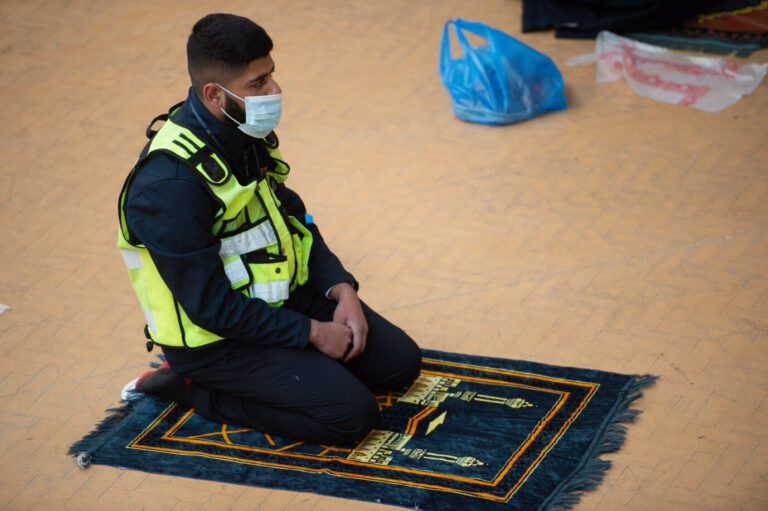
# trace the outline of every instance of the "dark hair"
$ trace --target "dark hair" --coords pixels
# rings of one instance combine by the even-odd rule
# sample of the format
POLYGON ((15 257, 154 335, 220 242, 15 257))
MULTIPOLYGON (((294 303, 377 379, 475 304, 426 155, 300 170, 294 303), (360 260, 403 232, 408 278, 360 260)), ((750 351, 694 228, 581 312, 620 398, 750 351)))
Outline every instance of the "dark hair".
POLYGON ((207 15, 195 23, 187 42, 187 51, 188 69, 192 85, 198 97, 202 97, 202 88, 206 83, 226 81, 240 73, 252 61, 269 55, 273 47, 273 42, 264 29, 249 19, 237 15, 217 13, 207 15))

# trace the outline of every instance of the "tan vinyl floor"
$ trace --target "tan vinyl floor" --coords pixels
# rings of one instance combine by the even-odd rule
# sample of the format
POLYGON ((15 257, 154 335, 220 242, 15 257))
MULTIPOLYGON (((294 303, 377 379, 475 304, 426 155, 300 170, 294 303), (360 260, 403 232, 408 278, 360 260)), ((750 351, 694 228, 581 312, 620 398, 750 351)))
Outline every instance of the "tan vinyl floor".
MULTIPOLYGON (((282 152, 293 168, 289 183, 302 194, 329 243, 362 283, 361 296, 428 348, 661 376, 636 406, 643 410, 599 489, 585 495, 576 510, 767 510, 768 502, 768 83, 717 115, 641 98, 622 81, 596 85, 593 66, 565 67, 567 58, 593 50, 593 40, 556 40, 551 32, 520 35, 521 2, 512 0, 346 1, 73 1, 3 0, 0 4, 0 151, 0 302, 12 308, 0 315, 0 510, 82 510, 382 510, 382 506, 320 496, 153 475, 103 466, 80 470, 66 453, 68 446, 90 430, 118 400, 122 385, 143 372, 154 356, 144 350, 143 319, 116 246, 116 199, 124 178, 143 145, 146 122, 186 96, 185 41, 193 22, 208 12, 224 11, 247 15, 265 26, 276 42, 277 79, 284 90, 284 117, 279 129, 282 152), (496 128, 457 121, 436 69, 443 22, 453 17, 480 20, 504 30, 552 57, 564 75, 569 109, 516 125, 496 128)), ((746 60, 768 62, 768 50, 746 60)))

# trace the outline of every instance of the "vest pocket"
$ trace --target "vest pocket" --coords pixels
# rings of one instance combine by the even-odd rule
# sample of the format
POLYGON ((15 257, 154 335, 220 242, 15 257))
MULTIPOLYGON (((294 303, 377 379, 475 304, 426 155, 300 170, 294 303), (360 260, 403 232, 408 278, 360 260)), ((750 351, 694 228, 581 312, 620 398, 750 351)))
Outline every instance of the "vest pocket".
POLYGON ((287 258, 282 255, 265 254, 267 260, 261 261, 261 255, 249 254, 245 257, 248 262, 248 268, 252 274, 252 278, 251 282, 247 288, 249 297, 261 299, 271 305, 279 305, 289 297, 290 287, 289 272, 287 258))
POLYGON ((246 292, 250 298, 260 298, 269 303, 279 302, 288 298, 290 284, 288 264, 286 256, 272 254, 263 249, 255 252, 231 257, 223 262, 224 269, 233 289, 246 292))

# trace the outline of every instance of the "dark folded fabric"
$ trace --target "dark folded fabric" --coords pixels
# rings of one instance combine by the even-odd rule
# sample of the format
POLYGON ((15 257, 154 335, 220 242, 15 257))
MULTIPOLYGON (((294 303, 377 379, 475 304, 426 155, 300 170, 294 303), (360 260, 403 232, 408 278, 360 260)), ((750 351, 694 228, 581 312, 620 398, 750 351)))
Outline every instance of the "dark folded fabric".
POLYGON ((680 25, 700 12, 713 2, 695 0, 523 0, 522 32, 528 32, 556 27, 556 37, 577 38, 593 38, 601 29, 615 32, 642 31, 664 29, 680 25))
POLYGON ((723 55, 733 53, 740 57, 747 57, 754 51, 768 47, 768 6, 761 0, 726 0, 718 2, 681 26, 659 31, 628 32, 625 36, 659 46, 671 48, 712 53, 723 55))

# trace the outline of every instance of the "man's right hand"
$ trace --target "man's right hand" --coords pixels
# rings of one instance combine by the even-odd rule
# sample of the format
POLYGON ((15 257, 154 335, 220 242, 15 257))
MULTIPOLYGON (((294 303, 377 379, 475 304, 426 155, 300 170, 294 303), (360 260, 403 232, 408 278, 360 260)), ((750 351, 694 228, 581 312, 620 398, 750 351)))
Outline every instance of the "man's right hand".
POLYGON ((311 323, 309 337, 309 343, 313 345, 318 351, 335 360, 341 360, 347 352, 352 344, 353 335, 351 330, 345 325, 335 322, 322 322, 317 320, 311 319, 311 323))

